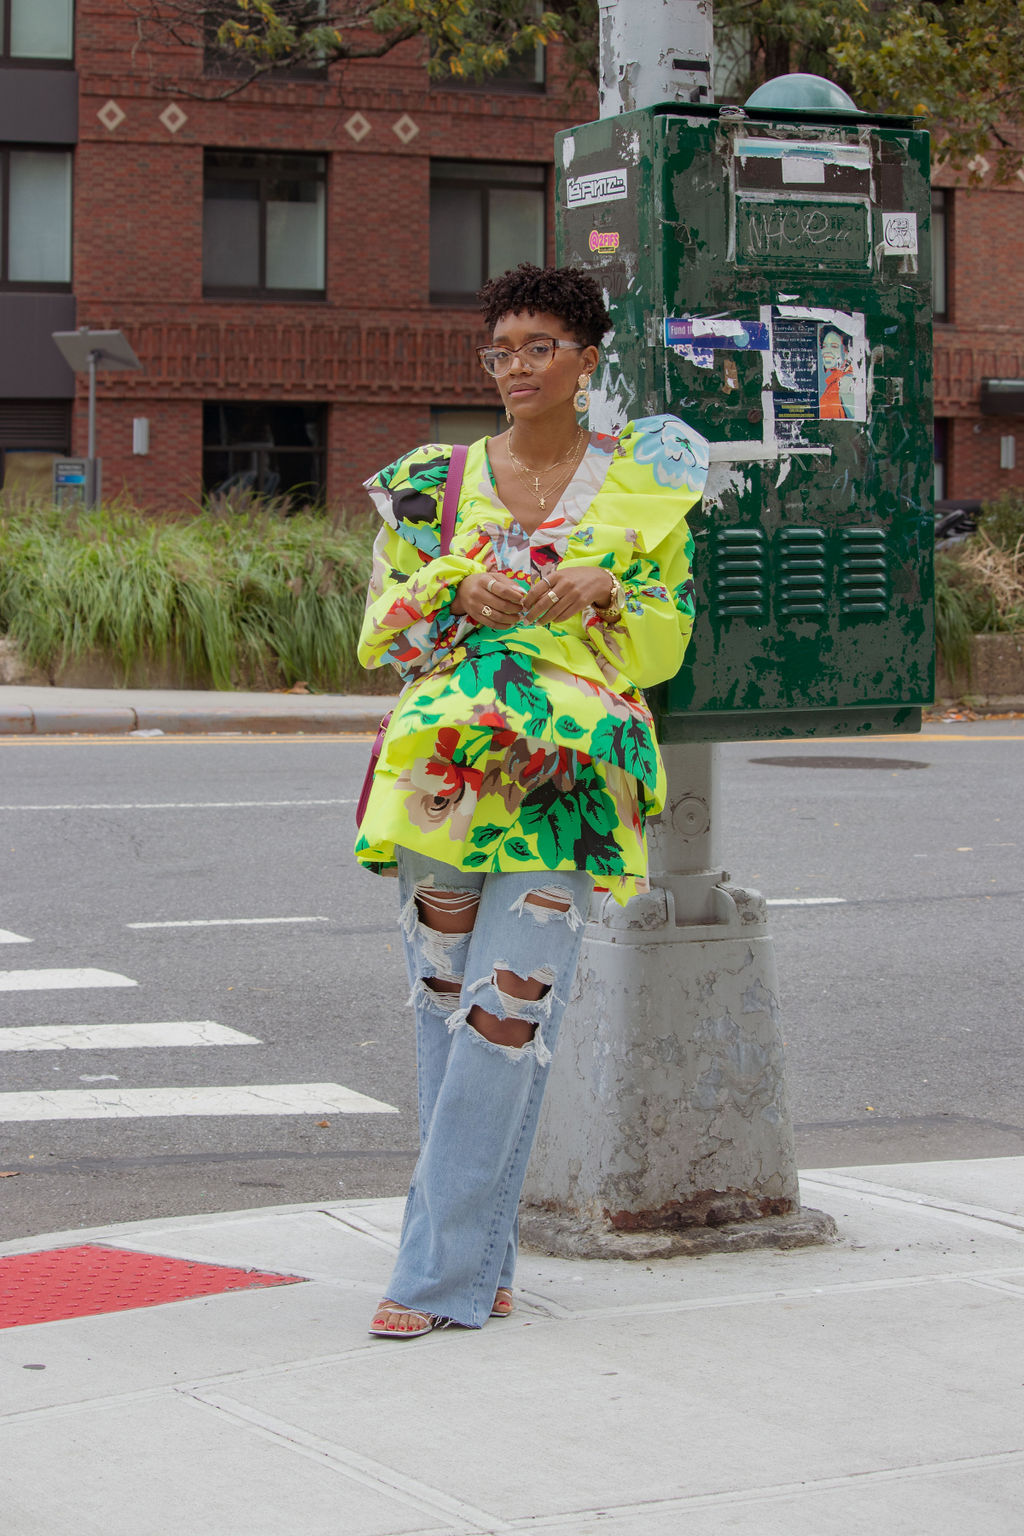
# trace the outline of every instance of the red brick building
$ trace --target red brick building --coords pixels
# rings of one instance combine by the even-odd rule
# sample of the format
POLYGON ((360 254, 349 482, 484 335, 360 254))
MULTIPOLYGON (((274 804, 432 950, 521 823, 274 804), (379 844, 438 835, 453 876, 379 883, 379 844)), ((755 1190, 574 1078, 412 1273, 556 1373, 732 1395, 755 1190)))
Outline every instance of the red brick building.
POLYGON ((934 410, 936 429, 936 497, 988 499, 1009 488, 1024 488, 1024 232, 1024 175, 1002 186, 993 185, 984 164, 976 166, 986 178, 977 186, 940 168, 934 178, 933 225, 936 277, 934 288, 934 410))
MULTIPOLYGON (((474 89, 430 85, 417 41, 378 60, 340 65, 308 78, 276 78, 222 100, 215 59, 139 37, 125 0, 6 0, 0 7, 0 437, 7 484, 49 484, 52 457, 86 450, 85 391, 59 355, 50 334, 78 326, 125 331, 144 371, 100 373, 98 435, 106 497, 124 488, 141 505, 197 504, 204 491, 237 485, 362 506, 361 479, 404 447, 425 439, 471 437, 496 425, 494 389, 477 365, 472 347, 482 339, 473 295, 485 276, 519 260, 553 258, 552 148, 555 131, 595 113, 589 95, 570 100, 557 47, 513 79, 474 89)), ((987 412, 1024 411, 1024 286, 1018 254, 1024 244, 1024 183, 971 189, 941 175, 935 203, 937 494, 978 498, 1024 482, 1024 442, 1018 467, 1014 416, 987 412)))
POLYGON ((0 363, 0 445, 7 449, 8 483, 47 476, 52 452, 85 453, 85 384, 63 364, 50 333, 82 326, 124 331, 144 371, 99 373, 98 439, 105 497, 125 487, 136 501, 151 506, 197 503, 204 487, 250 484, 271 492, 312 484, 331 504, 364 502, 361 479, 406 447, 438 435, 475 435, 494 428, 496 395, 472 351, 483 337, 474 294, 487 274, 520 260, 553 260, 552 155, 555 131, 594 112, 589 103, 570 109, 556 48, 491 88, 431 86, 419 42, 408 42, 381 60, 336 66, 318 76, 256 84, 230 99, 196 99, 219 88, 199 52, 137 47, 132 14, 120 0, 78 0, 72 29, 70 0, 46 0, 64 25, 27 24, 36 0, 7 0, 8 24, 0 67, 0 138, 13 215, 27 231, 0 279, 0 332, 9 338, 0 363), (148 453, 133 452, 133 421, 148 421, 148 453), (42 273, 37 258, 44 242, 50 254, 42 273))

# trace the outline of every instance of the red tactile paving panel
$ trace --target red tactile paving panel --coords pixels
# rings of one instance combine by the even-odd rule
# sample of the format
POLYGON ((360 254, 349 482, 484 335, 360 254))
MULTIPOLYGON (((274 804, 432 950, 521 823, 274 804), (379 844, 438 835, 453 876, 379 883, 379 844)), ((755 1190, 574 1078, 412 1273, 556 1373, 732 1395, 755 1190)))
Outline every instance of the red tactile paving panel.
POLYGON ((140 1308, 236 1290, 299 1283, 303 1277, 229 1267, 95 1245, 82 1246, 0 1257, 0 1329, 140 1308))

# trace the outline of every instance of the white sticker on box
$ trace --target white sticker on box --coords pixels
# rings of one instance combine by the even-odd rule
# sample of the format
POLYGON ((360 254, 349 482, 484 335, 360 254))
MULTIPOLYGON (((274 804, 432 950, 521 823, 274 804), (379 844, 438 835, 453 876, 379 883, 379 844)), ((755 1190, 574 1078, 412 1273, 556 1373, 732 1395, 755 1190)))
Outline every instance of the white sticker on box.
POLYGON ((886 254, 909 255, 918 254, 918 231, 916 214, 909 211, 883 213, 883 249, 886 254))
POLYGON ((566 203, 569 208, 581 207, 608 201, 625 199, 628 195, 627 169, 623 167, 577 177, 568 177, 566 184, 566 203))
POLYGON ((816 183, 823 184, 825 179, 825 160, 794 155, 782 157, 782 183, 799 183, 803 184, 816 183))

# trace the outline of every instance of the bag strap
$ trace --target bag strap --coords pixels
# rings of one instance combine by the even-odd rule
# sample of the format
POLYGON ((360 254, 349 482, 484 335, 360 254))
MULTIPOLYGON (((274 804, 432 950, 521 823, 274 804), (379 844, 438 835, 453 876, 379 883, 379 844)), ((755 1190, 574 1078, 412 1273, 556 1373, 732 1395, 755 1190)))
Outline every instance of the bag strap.
POLYGON ((468 451, 466 445, 456 445, 452 450, 442 506, 440 544, 441 555, 448 555, 455 528, 460 493, 468 451))

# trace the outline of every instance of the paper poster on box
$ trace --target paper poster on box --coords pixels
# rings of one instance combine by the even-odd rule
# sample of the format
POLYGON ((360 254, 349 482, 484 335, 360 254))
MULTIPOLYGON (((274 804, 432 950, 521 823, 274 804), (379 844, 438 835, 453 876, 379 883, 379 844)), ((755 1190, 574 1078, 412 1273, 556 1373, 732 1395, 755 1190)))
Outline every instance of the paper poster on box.
POLYGON ((866 421, 866 356, 863 314, 782 306, 776 306, 771 316, 772 394, 775 422, 802 420, 866 421))

